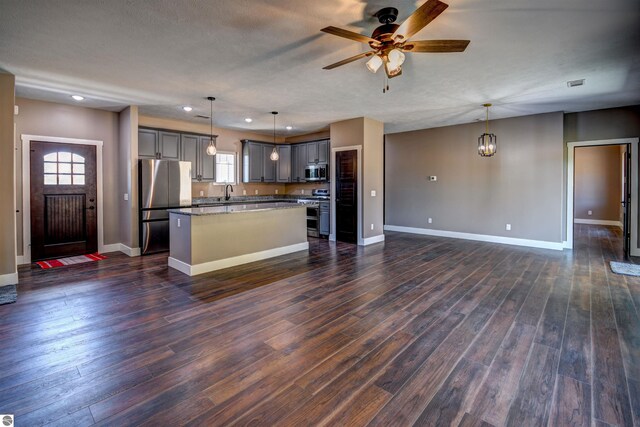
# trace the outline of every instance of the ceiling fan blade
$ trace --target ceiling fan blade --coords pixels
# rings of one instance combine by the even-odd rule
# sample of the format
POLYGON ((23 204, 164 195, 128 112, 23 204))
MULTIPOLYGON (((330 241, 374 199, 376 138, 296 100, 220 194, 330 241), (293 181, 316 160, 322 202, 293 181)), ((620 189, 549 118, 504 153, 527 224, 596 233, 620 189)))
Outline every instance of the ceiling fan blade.
POLYGON ((349 63, 366 57, 372 56, 375 52, 371 51, 369 52, 365 52, 343 60, 327 66, 323 67, 323 69, 330 70, 349 63))
POLYGON ((322 33, 323 32, 345 38, 364 43, 370 43, 379 44, 378 41, 370 37, 347 30, 339 28, 332 26, 321 29, 322 33))
POLYGON ((397 41, 401 41, 409 39, 442 13, 449 5, 438 0, 428 0, 402 23, 393 34, 392 38, 397 41))
POLYGON ((468 40, 422 40, 418 41, 408 41, 403 47, 403 51, 414 52, 444 53, 453 52, 463 52, 471 41, 468 40))

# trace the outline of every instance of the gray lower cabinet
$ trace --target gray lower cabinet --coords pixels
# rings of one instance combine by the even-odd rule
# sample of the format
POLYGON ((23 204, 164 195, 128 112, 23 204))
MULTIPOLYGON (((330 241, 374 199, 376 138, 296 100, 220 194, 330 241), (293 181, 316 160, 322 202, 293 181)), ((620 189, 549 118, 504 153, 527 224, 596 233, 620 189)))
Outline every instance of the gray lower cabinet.
POLYGON ((181 139, 180 133, 174 132, 159 131, 150 129, 139 129, 138 134, 138 158, 145 158, 175 160, 179 160, 181 153, 180 141, 181 139))
POLYGON ((191 176, 193 180, 202 181, 215 181, 215 156, 209 156, 206 151, 209 141, 209 137, 205 137, 197 135, 181 134, 181 151, 180 160, 192 162, 191 176))
POLYGON ((323 236, 328 236, 330 233, 330 202, 326 201, 319 202, 319 213, 320 219, 319 234, 323 236))
POLYGON ((292 167, 291 148, 293 147, 286 145, 281 145, 276 147, 279 155, 279 159, 276 163, 276 181, 283 183, 291 182, 291 165, 292 167))
POLYGON ((274 145, 245 140, 243 143, 243 182, 276 182, 276 162, 270 159, 271 152, 274 145))

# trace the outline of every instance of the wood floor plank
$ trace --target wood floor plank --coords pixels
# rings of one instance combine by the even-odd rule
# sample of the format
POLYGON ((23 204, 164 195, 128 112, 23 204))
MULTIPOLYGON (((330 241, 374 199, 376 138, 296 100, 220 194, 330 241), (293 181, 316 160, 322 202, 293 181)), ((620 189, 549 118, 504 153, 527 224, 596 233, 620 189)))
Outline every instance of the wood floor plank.
POLYGON ((550 419, 550 425, 561 427, 590 427, 592 422, 591 413, 591 388, 589 384, 580 382, 573 378, 562 375, 558 375, 557 380, 556 393, 550 419))

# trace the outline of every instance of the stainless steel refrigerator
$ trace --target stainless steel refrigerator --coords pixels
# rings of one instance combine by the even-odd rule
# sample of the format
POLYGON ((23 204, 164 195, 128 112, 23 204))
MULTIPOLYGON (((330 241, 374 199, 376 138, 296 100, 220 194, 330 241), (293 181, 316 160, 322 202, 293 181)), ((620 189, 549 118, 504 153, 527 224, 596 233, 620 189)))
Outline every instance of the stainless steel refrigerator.
POLYGON ((138 164, 139 180, 139 225, 140 245, 142 254, 146 254, 169 251, 169 216, 167 209, 191 206, 191 162, 147 159, 140 159, 138 164))

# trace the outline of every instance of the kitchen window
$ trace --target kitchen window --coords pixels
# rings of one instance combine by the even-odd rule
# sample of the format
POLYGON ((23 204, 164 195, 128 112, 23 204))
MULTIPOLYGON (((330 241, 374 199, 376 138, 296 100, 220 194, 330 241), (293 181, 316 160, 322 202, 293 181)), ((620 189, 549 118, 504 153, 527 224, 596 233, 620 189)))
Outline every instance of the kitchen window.
POLYGON ((215 182, 218 184, 236 184, 236 153, 227 153, 218 151, 216 155, 215 174, 215 182))

